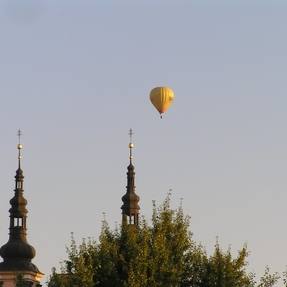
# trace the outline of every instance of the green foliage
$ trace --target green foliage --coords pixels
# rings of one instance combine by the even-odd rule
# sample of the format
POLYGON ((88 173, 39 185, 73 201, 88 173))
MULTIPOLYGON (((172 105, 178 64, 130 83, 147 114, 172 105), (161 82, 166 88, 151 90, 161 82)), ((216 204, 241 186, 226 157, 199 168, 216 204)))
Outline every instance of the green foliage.
POLYGON ((287 271, 286 269, 283 273, 283 281, 284 287, 287 287, 287 271))
POLYGON ((64 284, 63 280, 64 279, 60 277, 62 276, 56 273, 56 269, 54 267, 52 270, 52 275, 50 275, 49 282, 49 287, 63 287, 68 286, 64 284))
MULTIPOLYGON (((272 274, 270 272, 270 268, 267 266, 265 269, 264 275, 260 278, 260 282, 258 286, 259 287, 271 287, 275 285, 279 281, 280 277, 278 273, 276 272, 272 274)), ((286 283, 284 279, 283 279, 284 282, 286 286, 286 283)))
POLYGON ((190 217, 184 216, 182 208, 173 211, 170 207, 170 199, 167 197, 163 204, 158 209, 154 206, 152 221, 151 235, 150 238, 150 266, 151 274, 148 286, 179 286, 182 280, 184 272, 186 271, 188 259, 193 251, 193 246, 191 234, 189 231, 190 217))
POLYGON ((16 287, 30 287, 32 283, 25 280, 24 279, 23 273, 22 275, 21 273, 17 275, 16 280, 16 287))
POLYGON ((225 252, 221 250, 219 245, 220 244, 216 243, 214 253, 205 263, 204 273, 203 273, 201 286, 210 287, 228 287, 232 286, 241 287, 254 286, 253 274, 249 274, 246 270, 248 252, 245 246, 238 252, 238 256, 233 259, 231 254, 231 250, 229 249, 225 252))
MULTIPOLYGON (((280 279, 277 273, 271 274, 268 267, 257 285, 254 279, 254 274, 247 272, 247 264, 248 252, 246 246, 239 250, 237 256, 233 257, 230 249, 223 251, 217 242, 212 256, 208 256, 202 246, 195 243, 190 232, 190 218, 184 214, 181 207, 175 210, 171 209, 169 196, 160 207, 154 206, 151 226, 143 219, 138 227, 131 225, 124 225, 119 229, 111 230, 104 220, 98 243, 91 239, 82 241, 80 245, 77 245, 72 235, 70 246, 67 250, 68 258, 62 265, 61 272, 57 273, 54 268, 48 282, 49 287, 161 287, 273 287, 280 279)), ((285 272, 284 283, 287 287, 287 272, 285 272)))

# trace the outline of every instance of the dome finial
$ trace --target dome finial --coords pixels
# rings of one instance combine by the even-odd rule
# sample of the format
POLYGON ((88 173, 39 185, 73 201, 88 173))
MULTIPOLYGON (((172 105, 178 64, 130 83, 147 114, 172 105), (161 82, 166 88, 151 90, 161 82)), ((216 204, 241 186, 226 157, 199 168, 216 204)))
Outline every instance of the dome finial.
POLYGON ((20 165, 22 157, 21 151, 23 148, 23 144, 22 146, 21 141, 22 131, 19 129, 17 133, 18 139, 18 143, 17 147, 18 151, 18 159, 19 167, 20 169, 20 165))
POLYGON ((133 134, 134 134, 132 129, 130 128, 129 132, 130 140, 129 146, 130 152, 129 160, 130 158, 130 163, 132 163, 132 149, 134 146, 134 144, 132 142, 132 138, 133 134))

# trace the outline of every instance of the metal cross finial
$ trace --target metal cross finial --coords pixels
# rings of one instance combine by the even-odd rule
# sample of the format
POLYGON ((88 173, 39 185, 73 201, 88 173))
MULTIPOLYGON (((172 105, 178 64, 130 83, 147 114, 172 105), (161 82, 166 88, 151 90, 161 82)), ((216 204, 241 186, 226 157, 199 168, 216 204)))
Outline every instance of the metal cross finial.
POLYGON ((21 142, 22 130, 21 132, 20 128, 17 133, 18 139, 18 143, 20 146, 21 142))
POLYGON ((132 138, 133 134, 134 134, 132 129, 130 127, 129 133, 130 139, 130 143, 132 143, 132 138))
POLYGON ((134 146, 132 142, 132 138, 133 134, 134 134, 132 129, 130 128, 129 132, 130 140, 129 146, 130 152, 130 157, 129 155, 130 160, 130 164, 132 161, 132 149, 134 146))
POLYGON ((21 143, 22 130, 21 132, 20 128, 17 133, 18 139, 18 143, 17 147, 18 151, 18 165, 20 169, 21 160, 22 158, 21 151, 23 147, 21 143))

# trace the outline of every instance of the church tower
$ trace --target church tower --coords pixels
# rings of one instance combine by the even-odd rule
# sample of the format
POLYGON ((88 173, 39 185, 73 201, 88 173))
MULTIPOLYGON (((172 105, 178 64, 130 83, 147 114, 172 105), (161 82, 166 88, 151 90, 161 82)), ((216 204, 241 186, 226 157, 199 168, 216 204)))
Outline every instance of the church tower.
POLYGON ((27 201, 23 195, 24 190, 23 187, 24 180, 23 171, 21 168, 21 162, 22 156, 21 152, 23 147, 20 141, 21 131, 18 131, 19 141, 17 146, 18 150, 18 168, 16 172, 14 196, 10 201, 11 207, 9 210, 10 216, 9 239, 7 243, 1 247, 0 254, 4 261, 0 263, 0 286, 5 287, 15 287, 16 285, 17 278, 21 277, 21 280, 25 281, 25 286, 37 287, 41 286, 40 281, 43 275, 31 261, 35 256, 35 249, 27 243, 26 234, 27 236, 27 216, 28 210, 26 209, 27 201))
POLYGON ((138 226, 139 222, 139 212, 140 208, 138 202, 139 204, 139 197, 135 192, 135 169, 132 162, 132 150, 134 146, 132 142, 132 137, 133 133, 131 128, 129 132, 130 138, 129 148, 130 154, 129 158, 130 162, 127 168, 128 169, 127 176, 127 184, 126 189, 127 189, 126 193, 122 198, 123 204, 121 208, 122 210, 122 224, 125 225, 133 225, 138 226))

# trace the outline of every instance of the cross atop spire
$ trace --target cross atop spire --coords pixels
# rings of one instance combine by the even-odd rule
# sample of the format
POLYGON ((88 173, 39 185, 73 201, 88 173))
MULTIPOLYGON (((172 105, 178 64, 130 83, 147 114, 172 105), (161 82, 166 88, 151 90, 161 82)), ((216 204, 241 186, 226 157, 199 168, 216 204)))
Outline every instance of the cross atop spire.
POLYGON ((130 154, 129 159, 130 159, 130 163, 132 163, 132 157, 133 159, 132 154, 132 149, 134 146, 134 144, 132 142, 132 138, 133 134, 134 134, 132 129, 130 128, 129 132, 130 140, 129 146, 130 152, 130 154))
POLYGON ((18 137, 18 143, 21 144, 21 141, 22 131, 19 129, 17 133, 18 137))
POLYGON ((18 167, 20 168, 22 156, 21 151, 23 148, 23 144, 22 146, 21 141, 22 131, 19 129, 17 133, 18 139, 18 143, 17 147, 18 151, 18 167))
POLYGON ((134 134, 132 129, 130 127, 129 134, 130 138, 130 142, 132 142, 132 138, 133 134, 134 134))

